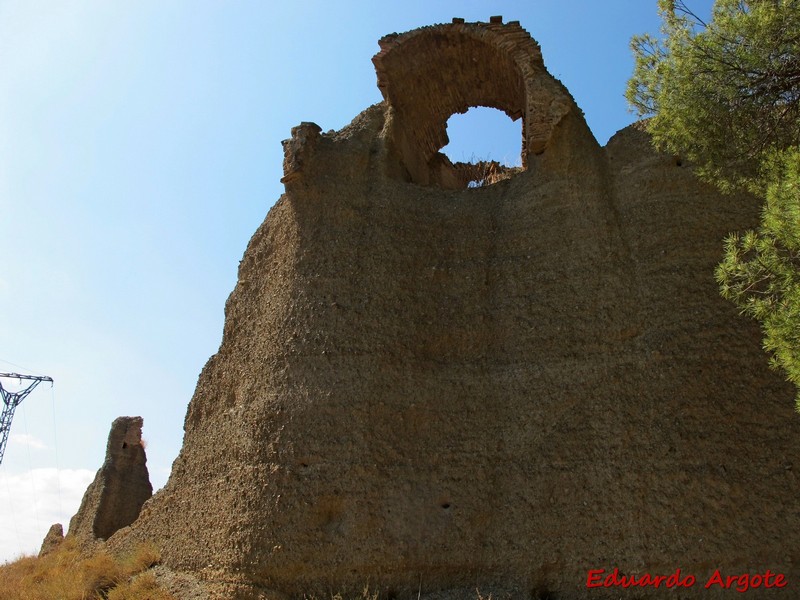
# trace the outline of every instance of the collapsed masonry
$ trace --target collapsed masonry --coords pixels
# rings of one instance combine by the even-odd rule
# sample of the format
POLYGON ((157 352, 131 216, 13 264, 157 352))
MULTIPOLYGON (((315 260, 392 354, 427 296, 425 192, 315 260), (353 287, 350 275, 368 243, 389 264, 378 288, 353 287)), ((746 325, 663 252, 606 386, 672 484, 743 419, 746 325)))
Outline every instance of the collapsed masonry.
MULTIPOLYGON (((586 590, 587 570, 616 567, 626 574, 689 572, 700 578, 717 568, 736 573, 766 568, 800 578, 794 549, 800 546, 799 486, 794 466, 800 464, 800 423, 792 410, 792 389, 767 369, 758 329, 719 297, 713 278, 723 236, 756 222, 758 206, 751 198, 722 198, 672 159, 654 152, 645 133, 630 126, 600 148, 567 90, 545 70, 539 47, 518 23, 453 23, 384 37, 374 61, 384 102, 369 108, 341 131, 326 133, 310 122, 294 128, 285 146, 285 193, 256 232, 240 266, 238 282, 227 303, 223 342, 204 368, 186 417, 184 445, 166 487, 145 505, 138 520, 109 540, 121 550, 138 540, 155 540, 169 569, 194 573, 207 582, 210 597, 285 597, 369 587, 404 599, 447 589, 450 598, 505 592, 517 598, 618 596, 614 591, 586 590), (448 116, 476 105, 495 107, 522 121, 522 171, 492 185, 466 190, 471 175, 442 155, 448 116)), ((712 597, 699 585, 684 597, 712 597)))
MULTIPOLYGON (((83 544, 106 540, 120 529, 133 523, 139 515, 143 504, 152 496, 152 489, 146 464, 146 454, 142 436, 143 419, 139 417, 119 417, 113 421, 108 438, 104 462, 84 494, 78 512, 71 518, 68 534, 77 538, 83 544)), ((51 525, 44 539, 39 553, 40 557, 50 553, 60 545, 64 538, 63 525, 58 523, 51 525)))
POLYGON ((142 439, 143 418, 139 417, 119 417, 113 421, 108 438, 105 460, 83 497, 79 510, 71 519, 68 534, 87 540, 106 540, 118 530, 131 524, 139 515, 142 506, 153 494, 146 463, 146 454, 142 439))
POLYGON ((59 523, 54 523, 49 529, 43 540, 38 556, 42 557, 50 553, 54 550, 59 547, 64 538, 63 525, 59 523))

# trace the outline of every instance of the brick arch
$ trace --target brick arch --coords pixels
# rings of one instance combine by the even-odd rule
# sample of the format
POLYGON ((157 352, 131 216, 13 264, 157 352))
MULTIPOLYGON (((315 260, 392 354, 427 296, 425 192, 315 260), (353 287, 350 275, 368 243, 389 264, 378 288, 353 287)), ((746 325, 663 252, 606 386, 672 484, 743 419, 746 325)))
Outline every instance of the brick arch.
POLYGON ((555 127, 574 105, 568 93, 545 69, 539 46, 517 22, 503 23, 494 17, 490 23, 465 23, 456 19, 453 23, 422 28, 401 35, 393 34, 380 39, 381 51, 373 57, 379 87, 391 111, 389 136, 392 150, 404 168, 406 177, 419 184, 463 187, 449 160, 438 151, 448 143, 446 121, 454 114, 466 112, 470 107, 483 106, 500 109, 513 120, 522 119, 521 157, 523 168, 527 168, 529 156, 544 152, 555 127))

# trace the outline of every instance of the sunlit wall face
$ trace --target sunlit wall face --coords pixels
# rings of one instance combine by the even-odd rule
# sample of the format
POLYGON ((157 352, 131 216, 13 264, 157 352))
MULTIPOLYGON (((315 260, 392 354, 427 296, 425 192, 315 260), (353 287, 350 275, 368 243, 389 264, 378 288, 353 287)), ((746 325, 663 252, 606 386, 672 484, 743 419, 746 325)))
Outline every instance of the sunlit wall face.
MULTIPOLYGON (((51 522, 68 518, 91 477, 103 461, 108 427, 118 415, 142 415, 148 446, 148 465, 155 488, 163 485, 181 445, 183 418, 202 366, 220 345, 225 301, 235 284, 238 265, 248 241, 282 191, 282 141, 300 121, 316 121, 324 131, 342 128, 365 107, 382 100, 371 60, 383 35, 462 17, 468 22, 488 20, 487 5, 449 0, 376 3, 363 0, 223 3, 210 0, 143 1, 139 2, 3 0, 0 7, 0 346, 0 371, 25 369, 54 377, 54 403, 48 389, 26 400, 18 416, 28 422, 14 431, 27 437, 10 440, 0 474, 0 531, 19 532, 0 537, 0 560, 37 550, 51 522), (37 469, 60 471, 61 505, 56 478, 37 469)), ((632 34, 659 31, 655 2, 566 0, 523 3, 501 0, 491 6, 492 13, 520 22, 542 46, 548 70, 570 89, 600 144, 633 119, 622 96, 633 65, 628 46, 632 34)), ((711 0, 692 2, 706 17, 711 0)), ((519 130, 513 138, 511 157, 519 154, 519 130)), ((469 142, 465 157, 483 150, 469 142)), ((500 121, 515 129, 519 125, 501 114, 500 121)), ((489 149, 490 158, 500 159, 505 151, 489 149)), ((454 124, 447 134, 457 140, 454 124)))

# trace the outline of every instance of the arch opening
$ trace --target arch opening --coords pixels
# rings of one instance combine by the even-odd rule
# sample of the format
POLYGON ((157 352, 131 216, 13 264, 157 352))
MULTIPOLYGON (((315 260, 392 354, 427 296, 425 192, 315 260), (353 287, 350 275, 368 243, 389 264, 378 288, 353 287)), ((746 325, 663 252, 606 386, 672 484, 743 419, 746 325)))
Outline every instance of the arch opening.
POLYGON ((429 27, 399 35, 392 34, 380 39, 381 50, 373 59, 381 92, 387 102, 389 119, 386 139, 391 159, 387 171, 390 176, 421 185, 461 190, 483 179, 480 172, 491 161, 466 162, 459 168, 441 150, 448 142, 447 122, 454 114, 467 112, 470 107, 490 107, 503 112, 513 121, 521 123, 521 170, 526 170, 530 157, 544 152, 555 127, 571 107, 569 96, 545 70, 538 44, 515 22, 466 23, 457 18, 452 24, 429 27))
POLYGON ((479 106, 470 108, 464 113, 454 113, 447 121, 446 126, 449 142, 439 150, 443 154, 450 160, 464 187, 470 188, 487 186, 509 178, 523 170, 522 155, 522 124, 520 119, 515 121, 502 111, 491 107, 479 106))

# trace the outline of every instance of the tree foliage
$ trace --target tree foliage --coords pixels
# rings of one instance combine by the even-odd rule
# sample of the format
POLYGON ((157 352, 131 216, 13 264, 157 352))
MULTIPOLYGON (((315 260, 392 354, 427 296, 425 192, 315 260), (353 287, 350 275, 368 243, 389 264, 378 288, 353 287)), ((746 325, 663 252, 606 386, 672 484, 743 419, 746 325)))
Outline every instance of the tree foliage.
MULTIPOLYGON (((800 151, 795 147, 777 155, 765 169, 769 183, 760 227, 755 231, 749 231, 741 235, 733 234, 725 240, 725 258, 716 271, 717 280, 720 284, 722 295, 736 303, 743 311, 760 321, 764 334, 763 348, 772 355, 771 364, 775 369, 784 369, 790 381, 800 388, 800 151)), ((797 406, 800 412, 800 393, 798 393, 797 406)))
MULTIPOLYGON (((657 147, 687 158, 694 164, 698 175, 725 191, 746 189, 765 199, 758 229, 728 236, 725 242, 725 257, 715 273, 723 295, 760 322, 764 333, 764 348, 772 355, 771 366, 783 370, 800 391, 800 4, 797 0, 716 0, 709 22, 702 21, 682 0, 659 0, 663 37, 635 36, 631 43, 637 63, 625 97, 640 115, 651 117, 647 124, 657 147)), ((796 404, 800 411, 800 392, 796 404)))
POLYGON ((695 164, 699 175, 725 189, 761 184, 763 163, 773 152, 798 144, 800 136, 800 4, 795 0, 716 0, 711 20, 707 23, 693 13, 682 0, 659 0, 659 10, 662 17, 662 38, 646 35, 633 37, 632 43, 636 64, 634 75, 629 82, 626 97, 640 116, 652 116, 649 128, 658 146, 684 156, 695 164))

